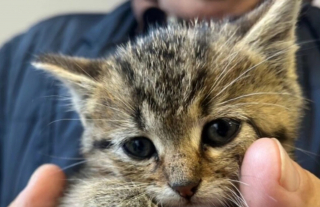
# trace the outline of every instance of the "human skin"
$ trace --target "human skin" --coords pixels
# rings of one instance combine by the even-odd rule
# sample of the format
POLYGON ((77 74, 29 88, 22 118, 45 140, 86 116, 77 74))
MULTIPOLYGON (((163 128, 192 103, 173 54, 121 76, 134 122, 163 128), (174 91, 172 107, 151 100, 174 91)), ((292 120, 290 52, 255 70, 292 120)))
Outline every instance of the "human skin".
POLYGON ((247 151, 241 169, 241 181, 240 190, 249 206, 252 207, 310 207, 320 206, 320 180, 308 171, 303 169, 294 161, 290 158, 279 142, 275 139, 265 139, 260 139, 253 143, 247 151))
POLYGON ((141 25, 142 23, 142 15, 146 9, 152 7, 156 7, 162 9, 165 13, 181 18, 186 19, 199 18, 197 19, 217 18, 221 18, 227 16, 237 16, 245 13, 255 7, 260 0, 132 0, 132 4, 135 15, 141 25))
POLYGON ((320 7, 320 0, 314 0, 313 2, 313 6, 314 5, 318 7, 320 7))
POLYGON ((33 174, 24 190, 20 193, 16 199, 8 207, 54 207, 58 205, 58 201, 59 197, 63 194, 63 191, 65 187, 66 181, 66 177, 62 170, 58 166, 51 164, 45 164, 38 168, 33 174))
POLYGON ((203 19, 204 18, 221 18, 227 15, 233 16, 237 16, 242 14, 255 7, 255 5, 260 1, 256 0, 158 0, 159 7, 163 10, 167 12, 166 13, 174 15, 184 19, 197 18, 203 19))

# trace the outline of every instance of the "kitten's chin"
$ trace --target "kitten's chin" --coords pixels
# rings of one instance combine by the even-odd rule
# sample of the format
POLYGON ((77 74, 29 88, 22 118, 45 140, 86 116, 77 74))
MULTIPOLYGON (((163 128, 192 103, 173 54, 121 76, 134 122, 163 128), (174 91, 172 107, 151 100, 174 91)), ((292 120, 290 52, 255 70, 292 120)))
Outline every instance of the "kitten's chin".
POLYGON ((167 203, 165 202, 160 205, 160 206, 167 207, 182 207, 180 206, 189 207, 223 207, 226 205, 222 205, 218 200, 213 200, 206 202, 200 202, 192 201, 192 199, 189 201, 186 200, 178 202, 172 200, 167 203))
MULTIPOLYGON (((172 206, 171 204, 170 207, 179 207, 183 206, 186 207, 218 207, 218 206, 220 207, 218 203, 208 203, 206 204, 202 203, 198 204, 200 203, 196 204, 198 203, 180 203, 182 204, 172 206)), ((170 205, 166 206, 167 207, 169 207, 169 206, 170 205)), ((223 207, 222 205, 221 207, 223 207)))
POLYGON ((206 197, 203 197, 199 195, 195 195, 189 200, 185 199, 181 197, 175 192, 169 188, 165 188, 161 190, 157 189, 157 190, 153 189, 153 193, 152 194, 157 196, 152 196, 157 204, 162 207, 182 207, 180 206, 189 207, 211 207, 213 206, 218 207, 222 206, 221 207, 225 206, 226 202, 227 201, 223 202, 217 197, 219 196, 214 195, 206 197))

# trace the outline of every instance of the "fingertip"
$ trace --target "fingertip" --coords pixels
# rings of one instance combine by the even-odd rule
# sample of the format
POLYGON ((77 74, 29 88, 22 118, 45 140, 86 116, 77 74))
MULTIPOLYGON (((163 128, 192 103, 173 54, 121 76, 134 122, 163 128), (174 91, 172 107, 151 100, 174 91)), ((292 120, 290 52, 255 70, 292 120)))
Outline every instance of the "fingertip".
POLYGON ((61 168, 56 165, 52 164, 45 164, 41 166, 40 166, 33 174, 31 177, 27 186, 27 188, 34 185, 34 184, 39 185, 39 183, 47 183, 47 185, 53 186, 57 186, 54 188, 58 188, 58 186, 64 187, 64 186, 66 182, 66 178, 65 174, 61 169, 61 168))
POLYGON ((246 153, 243 161, 241 170, 241 174, 244 179, 248 175, 263 177, 267 175, 270 179, 270 172, 274 179, 279 180, 280 178, 280 172, 281 168, 280 167, 281 163, 280 160, 280 156, 277 144, 273 139, 267 138, 261 138, 253 143, 249 148, 246 153))
POLYGON ((10 206, 10 207, 23 206, 27 206, 40 207, 45 206, 50 207, 54 207, 58 204, 58 199, 63 193, 66 183, 66 177, 63 171, 57 166, 53 164, 46 164, 41 166, 34 172, 29 181, 25 189, 24 189, 10 206))
POLYGON ((270 139, 264 138, 256 141, 250 146, 245 155, 241 169, 241 182, 246 184, 240 184, 240 190, 249 206, 279 207, 286 206, 320 206, 320 199, 318 195, 320 188, 320 180, 309 172, 305 170, 292 160, 277 139, 270 139))
POLYGON ((247 185, 240 185, 240 188, 249 205, 250 206, 257 206, 261 205, 266 206, 273 206, 276 199, 273 198, 273 193, 275 186, 277 186, 280 179, 281 173, 281 164, 279 151, 277 145, 273 139, 267 138, 261 138, 253 143, 249 148, 246 153, 242 164, 241 171, 241 181, 247 185))

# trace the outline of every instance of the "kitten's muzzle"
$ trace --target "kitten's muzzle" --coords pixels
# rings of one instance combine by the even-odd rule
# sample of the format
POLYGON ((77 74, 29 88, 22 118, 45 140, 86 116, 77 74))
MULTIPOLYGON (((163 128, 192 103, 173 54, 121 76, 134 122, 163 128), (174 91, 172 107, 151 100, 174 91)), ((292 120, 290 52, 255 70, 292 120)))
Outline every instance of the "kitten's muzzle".
POLYGON ((181 183, 175 183, 169 186, 175 191, 182 197, 189 200, 196 192, 201 181, 200 179, 199 181, 195 182, 188 182, 183 184, 181 183))

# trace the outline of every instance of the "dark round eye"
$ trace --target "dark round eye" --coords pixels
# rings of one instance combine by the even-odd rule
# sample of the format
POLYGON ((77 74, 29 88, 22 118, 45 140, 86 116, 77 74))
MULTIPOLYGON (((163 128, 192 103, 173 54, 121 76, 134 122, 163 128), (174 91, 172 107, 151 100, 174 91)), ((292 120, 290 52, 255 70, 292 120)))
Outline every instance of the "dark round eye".
POLYGON ((153 144, 148 138, 140 137, 136 137, 138 138, 134 138, 124 143, 123 148, 126 153, 133 158, 138 159, 147 159, 153 156, 156 152, 155 146, 153 144))
POLYGON ((221 118, 223 119, 218 119, 210 122, 206 124, 203 130, 202 137, 203 143, 207 144, 213 147, 218 147, 223 145, 231 141, 236 136, 239 131, 241 123, 238 121, 226 118, 221 118))

